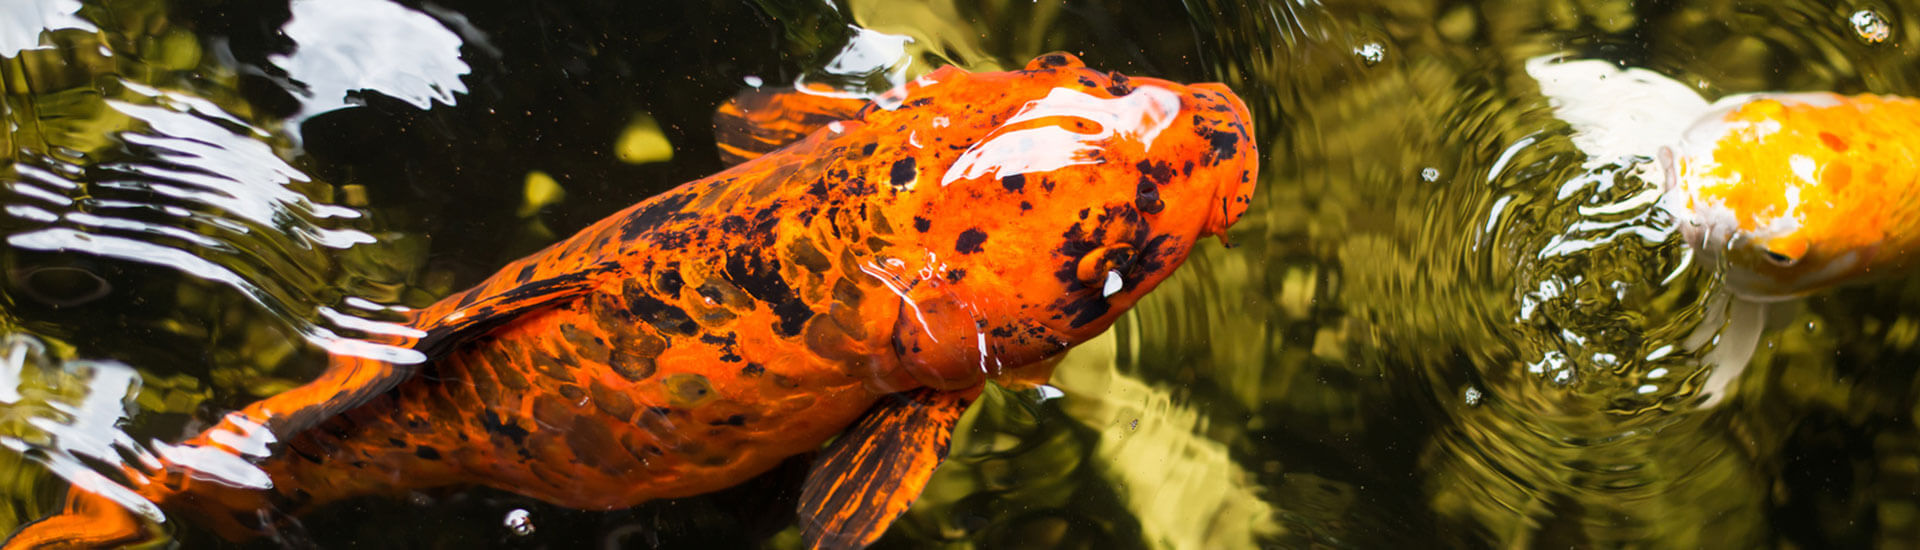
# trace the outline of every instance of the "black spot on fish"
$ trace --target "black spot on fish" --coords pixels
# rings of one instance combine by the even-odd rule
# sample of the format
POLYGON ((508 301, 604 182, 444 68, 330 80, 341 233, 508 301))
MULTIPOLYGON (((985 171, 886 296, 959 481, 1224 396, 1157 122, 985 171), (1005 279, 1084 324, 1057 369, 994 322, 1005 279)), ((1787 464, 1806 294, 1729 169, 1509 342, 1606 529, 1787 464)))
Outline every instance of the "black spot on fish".
POLYGON ((877 188, 869 183, 864 177, 855 177, 846 181, 842 188, 843 192, 852 197, 864 197, 872 194, 876 192, 877 188))
POLYGON ((773 311, 780 319, 777 328, 782 335, 791 337, 798 335, 805 325, 806 321, 812 318, 816 314, 805 303, 797 299, 792 299, 780 303, 774 306, 773 311))
POLYGON ((722 354, 718 359, 724 362, 738 362, 744 359, 736 352, 737 340, 737 334, 731 332, 723 336, 704 334, 699 337, 700 341, 707 344, 721 347, 722 354))
POLYGON ((1237 132, 1229 132, 1214 130, 1207 127, 1202 133, 1212 146, 1209 155, 1209 159, 1214 162, 1233 158, 1237 154, 1238 144, 1240 137, 1237 132))
POLYGON ((660 249, 669 251, 682 249, 691 241, 691 237, 684 231, 668 230, 659 230, 650 234, 650 240, 660 249))
POLYGON ((428 460, 440 460, 442 456, 438 450, 432 447, 426 446, 420 446, 415 449, 415 455, 420 458, 428 460))
POLYGON ((539 264, 538 262, 529 262, 517 275, 516 280, 521 281, 530 281, 534 280, 539 264))
POLYGON ((1096 296, 1083 296, 1066 305, 1061 310, 1065 313, 1073 316, 1069 324, 1071 328, 1079 328, 1088 324, 1106 314, 1110 310, 1111 306, 1105 298, 1096 296))
POLYGON ((1136 164, 1136 168, 1142 173, 1144 178, 1149 178, 1151 182, 1160 185, 1166 185, 1172 182, 1173 171, 1172 166, 1164 162, 1155 162, 1143 160, 1136 164))
POLYGON ((725 278, 754 298, 764 302, 776 304, 791 299, 795 296, 791 288, 779 274, 780 264, 778 260, 764 258, 761 251, 746 249, 735 249, 728 256, 724 269, 725 278))
POLYGON ((1166 245, 1172 239, 1172 235, 1159 235, 1147 241, 1147 243, 1139 248, 1136 254, 1136 269, 1144 273, 1157 273, 1166 267, 1166 261, 1170 255, 1178 253, 1166 245))
POLYGON ((409 446, 409 443, 403 440, 396 438, 389 438, 388 443, 392 446, 398 448, 403 448, 409 446))
POLYGON ((1062 54, 1055 53, 1041 56, 1038 60, 1038 65, 1040 69, 1062 67, 1068 65, 1068 59, 1062 54))
POLYGON ((877 143, 868 143, 862 147, 861 152, 862 156, 869 156, 873 154, 877 147, 877 143))
POLYGON ((1003 177, 999 180, 1005 190, 1013 192, 1019 192, 1024 188, 1026 179, 1024 174, 1015 174, 1003 177))
POLYGON ((925 232, 929 230, 931 223, 929 219, 915 215, 914 220, 914 226, 918 232, 925 232))
POLYGON ((890 171, 890 183, 897 189, 902 189, 911 184, 917 177, 916 160, 912 157, 908 157, 895 161, 892 165, 890 171))
POLYGON ((1100 87, 1097 82, 1086 76, 1080 76, 1077 81, 1083 86, 1090 88, 1098 88, 1100 87))
POLYGON ((970 228, 960 234, 956 241, 955 250, 963 254, 971 254, 983 251, 983 244, 987 238, 987 234, 977 228, 970 228))
POLYGON ((746 234, 750 228, 746 219, 737 215, 730 215, 722 219, 719 225, 720 229, 725 232, 731 234, 746 234))
POLYGON ((1026 201, 1022 201, 1019 206, 1022 211, 1028 211, 1032 210, 1033 206, 1030 202, 1026 201))
POLYGON ((743 376, 756 377, 765 373, 765 369, 761 364, 749 362, 741 368, 741 373, 743 376))
POLYGON ((638 290, 638 285, 627 285, 625 295, 628 311, 641 320, 646 322, 664 333, 690 336, 697 332, 699 327, 684 310, 638 290))
POLYGON ((627 218, 622 225, 621 233, 623 240, 633 240, 641 234, 670 220, 695 199, 695 193, 682 192, 658 196, 648 201, 648 204, 627 218))
POLYGON ((945 275, 945 277, 949 283, 958 283, 963 280, 967 273, 965 269, 950 269, 945 275))
POLYGON ((1117 97, 1128 95, 1133 91, 1128 78, 1123 74, 1116 72, 1110 72, 1109 76, 1111 83, 1106 89, 1112 96, 1117 97))
POLYGON ((482 428, 490 433, 507 437, 517 445, 524 446, 530 432, 516 424, 505 422, 493 411, 488 410, 484 413, 480 420, 482 428))
POLYGON ((684 286, 684 280, 678 271, 674 269, 668 269, 658 273, 655 278, 657 290, 667 296, 677 296, 681 291, 684 286))
POLYGON ((710 421, 708 425, 717 426, 744 426, 746 421, 746 416, 739 414, 735 414, 723 419, 710 421))

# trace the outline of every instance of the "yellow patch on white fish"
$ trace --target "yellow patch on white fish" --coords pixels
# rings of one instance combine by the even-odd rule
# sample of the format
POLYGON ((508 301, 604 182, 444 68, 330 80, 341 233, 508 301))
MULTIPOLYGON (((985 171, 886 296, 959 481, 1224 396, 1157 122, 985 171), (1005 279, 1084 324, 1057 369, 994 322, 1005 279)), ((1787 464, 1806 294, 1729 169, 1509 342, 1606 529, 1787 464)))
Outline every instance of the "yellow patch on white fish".
POLYGON ((1552 55, 1530 59, 1526 66, 1559 117, 1573 128, 1572 142, 1589 156, 1588 169, 1634 157, 1656 157, 1665 171, 1660 205, 1675 217, 1678 230, 1707 265, 1723 266, 1726 294, 1711 296, 1708 318, 1687 341, 1687 348, 1713 347, 1699 362, 1713 372, 1700 390, 1703 408, 1716 405, 1752 356, 1768 318, 1768 302, 1787 300, 1873 274, 1899 273, 1920 243, 1920 100, 1871 94, 1847 96, 1831 93, 1749 94, 1726 97, 1709 104, 1685 84, 1646 69, 1622 68, 1609 62, 1552 55))
POLYGON ((1744 300, 1766 302, 1788 299, 1902 265, 1909 251, 1920 245, 1920 113, 1920 100, 1892 96, 1815 93, 1734 95, 1709 104, 1686 85, 1646 69, 1618 67, 1606 61, 1544 56, 1528 60, 1527 69, 1551 101, 1555 115, 1574 127, 1573 143, 1590 156, 1589 167, 1635 156, 1661 158, 1665 173, 1662 205, 1680 221, 1679 230, 1707 260, 1725 259, 1727 287, 1744 300))
POLYGON ((1666 205, 1680 220, 1690 243, 1707 253, 1723 255, 1728 262, 1728 285, 1744 298, 1763 302, 1791 298, 1904 263, 1906 255, 1920 240, 1920 100, 1891 96, 1802 93, 1752 96, 1714 111, 1690 128, 1671 154, 1666 205))

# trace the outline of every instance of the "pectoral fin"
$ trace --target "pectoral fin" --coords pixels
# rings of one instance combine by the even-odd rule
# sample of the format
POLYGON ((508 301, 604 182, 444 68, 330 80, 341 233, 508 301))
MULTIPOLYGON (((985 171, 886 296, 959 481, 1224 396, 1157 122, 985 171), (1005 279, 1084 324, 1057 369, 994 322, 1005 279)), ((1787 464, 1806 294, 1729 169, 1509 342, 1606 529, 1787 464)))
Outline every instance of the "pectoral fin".
POLYGON ((862 548, 876 541, 919 495, 947 454, 953 429, 970 403, 979 395, 979 387, 968 390, 943 392, 926 389, 887 395, 825 451, 814 465, 803 489, 798 510, 807 548, 862 548))

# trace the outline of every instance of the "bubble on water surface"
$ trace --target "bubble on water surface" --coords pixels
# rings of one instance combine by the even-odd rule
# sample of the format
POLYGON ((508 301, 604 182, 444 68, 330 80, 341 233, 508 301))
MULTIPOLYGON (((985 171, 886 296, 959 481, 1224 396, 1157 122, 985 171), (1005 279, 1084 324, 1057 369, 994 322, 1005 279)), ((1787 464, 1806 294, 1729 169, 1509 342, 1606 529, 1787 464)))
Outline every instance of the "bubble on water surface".
POLYGON ((1368 42, 1357 47, 1352 51, 1360 58, 1365 65, 1370 67, 1376 65, 1384 59, 1385 53, 1385 46, 1378 42, 1368 42))
POLYGON ((535 532, 535 528, 531 520, 530 513, 524 509, 515 509, 508 512, 503 521, 503 525, 510 529, 516 536, 528 536, 535 532))
POLYGON ((1877 44, 1885 41, 1890 38, 1892 31, 1892 25, 1882 16, 1873 10, 1861 10, 1854 13, 1848 18, 1857 36, 1869 44, 1877 44))

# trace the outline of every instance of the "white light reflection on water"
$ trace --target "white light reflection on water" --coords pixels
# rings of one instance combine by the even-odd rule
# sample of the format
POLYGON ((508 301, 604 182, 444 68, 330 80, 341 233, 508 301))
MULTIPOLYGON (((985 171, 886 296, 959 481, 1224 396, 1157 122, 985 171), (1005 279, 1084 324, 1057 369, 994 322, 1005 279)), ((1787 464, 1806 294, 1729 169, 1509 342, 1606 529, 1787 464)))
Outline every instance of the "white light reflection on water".
POLYGON ((801 92, 836 97, 871 98, 882 109, 895 109, 902 103, 902 97, 897 94, 886 94, 882 92, 894 90, 906 82, 906 75, 912 64, 912 57, 906 53, 906 46, 915 40, 911 37, 875 31, 857 26, 848 25, 852 34, 847 43, 826 66, 812 73, 805 73, 796 78, 794 87, 801 92))
POLYGON ((117 362, 76 360, 60 362, 49 357, 44 343, 26 335, 10 334, 0 338, 6 356, 0 358, 0 385, 12 398, 0 420, 9 436, 0 436, 0 446, 25 454, 75 485, 100 494, 150 520, 161 521, 165 518, 157 506, 90 467, 89 462, 122 468, 129 457, 148 467, 155 464, 153 455, 142 448, 119 426, 133 415, 132 399, 141 389, 138 371, 117 362))
POLYGON ((29 154, 13 165, 4 187, 16 197, 51 209, 11 203, 4 212, 31 224, 6 237, 7 244, 25 250, 88 254, 171 269, 233 289, 290 323, 308 341, 337 352, 400 362, 417 362, 423 358, 417 352, 342 336, 326 324, 366 335, 410 335, 405 326, 341 314, 301 290, 320 287, 332 261, 322 250, 341 250, 376 242, 370 234, 340 223, 361 218, 359 210, 317 202, 293 188, 312 179, 280 157, 268 141, 270 135, 204 99, 123 80, 108 86, 103 105, 136 124, 117 134, 125 153, 98 152, 90 169, 50 157, 29 154), (61 173, 87 174, 84 184, 61 173))
POLYGON ((73 29, 91 32, 97 31, 95 25, 76 15, 84 5, 78 0, 0 0, 0 57, 12 58, 19 55, 21 51, 40 47, 42 32, 64 29, 73 29))
POLYGON ((271 61, 287 71, 288 75, 304 87, 302 110, 289 120, 296 124, 314 116, 357 104, 347 96, 353 92, 372 91, 398 99, 425 111, 437 103, 455 105, 456 95, 468 92, 461 78, 472 70, 461 58, 462 39, 439 21, 426 14, 383 0, 297 0, 292 3, 293 18, 281 30, 299 46, 293 54, 270 56, 271 61))
POLYGON ((942 187, 959 180, 1052 171, 1069 166, 1102 162, 1095 155, 1105 141, 1117 135, 1138 139, 1150 149, 1153 141, 1180 111, 1178 94, 1157 86, 1140 86, 1127 95, 1109 99, 1101 98, 1076 90, 1056 87, 1046 97, 1028 103, 998 128, 971 146, 958 157, 942 177, 942 187), (1035 126, 1036 122, 1053 118, 1072 118, 1086 121, 1094 127, 1086 133, 1076 132, 1057 122, 1035 126))

